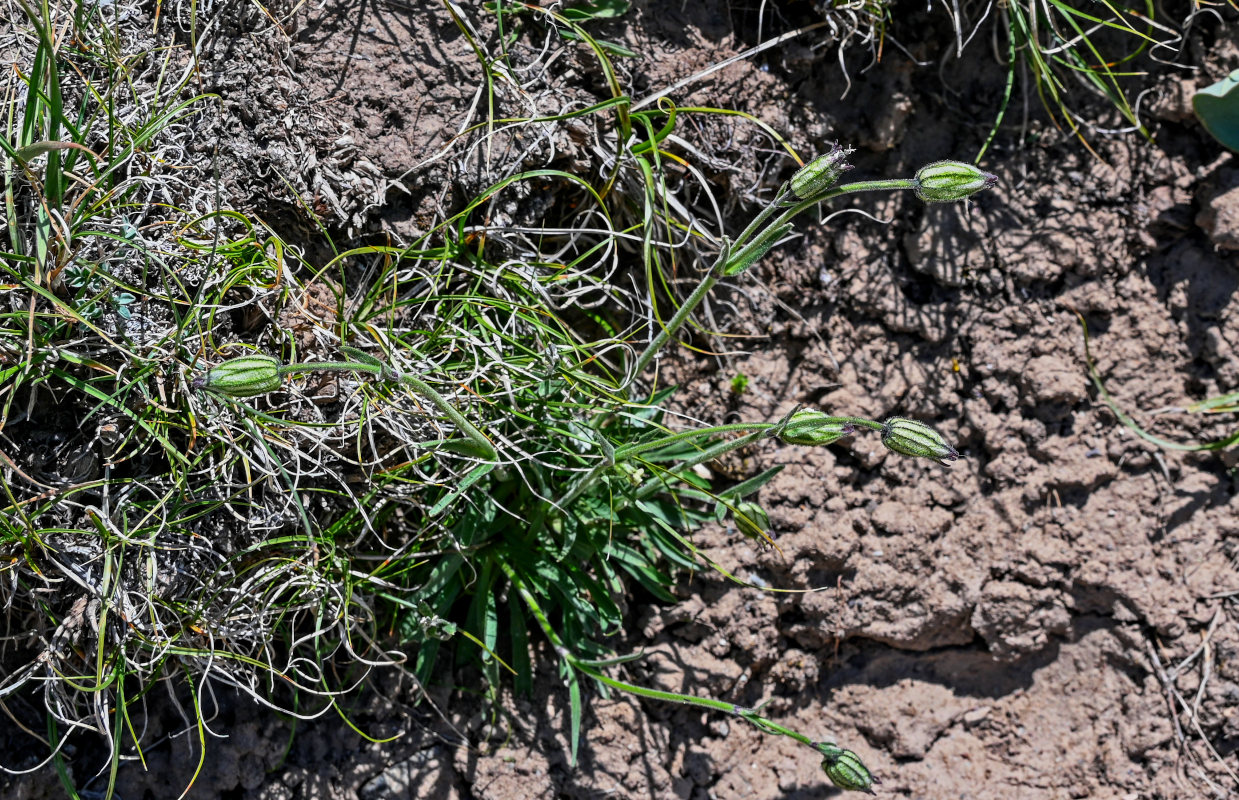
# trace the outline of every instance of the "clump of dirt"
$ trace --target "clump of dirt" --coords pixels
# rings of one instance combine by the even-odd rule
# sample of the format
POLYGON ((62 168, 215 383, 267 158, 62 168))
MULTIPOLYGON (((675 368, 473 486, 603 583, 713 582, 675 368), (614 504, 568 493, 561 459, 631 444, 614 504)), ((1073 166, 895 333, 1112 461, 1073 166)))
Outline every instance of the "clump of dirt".
MULTIPOLYGON (((771 719, 854 749, 882 779, 881 793, 905 797, 1233 797, 1239 734, 1239 498, 1233 454, 1160 451, 1118 423, 1087 375, 1081 319, 1087 323, 1100 377, 1124 409, 1159 409, 1235 390, 1239 232, 1239 167, 1183 113, 1183 76, 1164 70, 1155 86, 1156 140, 1092 137, 1096 157, 1031 108, 1027 125, 1003 128, 985 160, 1002 182, 969 206, 926 206, 909 196, 870 196, 854 203, 867 213, 800 225, 802 240, 772 254, 716 308, 716 325, 743 335, 744 355, 681 356, 663 369, 686 413, 712 422, 776 419, 801 403, 839 414, 912 416, 935 424, 966 456, 951 469, 888 456, 875 437, 858 435, 825 449, 765 446, 724 467, 740 478, 777 463, 790 464, 761 494, 778 550, 764 550, 723 525, 705 529, 696 541, 714 561, 754 586, 742 588, 711 573, 693 577, 672 607, 632 598, 634 624, 616 650, 647 653, 627 674, 646 685, 764 706, 771 719), (731 379, 743 373, 748 389, 735 395, 731 379)), ((229 198, 286 230, 310 227, 302 201, 340 236, 415 236, 476 185, 434 156, 474 115, 480 68, 461 28, 440 5, 301 8, 272 35, 269 19, 253 14, 205 53, 204 75, 223 100, 221 170, 229 198)), ((230 705, 232 739, 210 743, 215 763, 194 788, 204 796, 268 798, 522 797, 813 798, 827 790, 818 763, 799 746, 734 720, 622 697, 591 698, 579 764, 568 764, 567 696, 545 659, 532 698, 508 699, 493 718, 482 703, 438 695, 441 720, 420 709, 407 741, 367 744, 333 720, 299 725, 286 754, 284 724, 230 705)), ((783 133, 804 153, 838 140, 856 147, 856 176, 900 176, 935 158, 969 158, 984 140, 1006 77, 983 48, 972 47, 937 71, 890 51, 867 71, 843 75, 832 51, 795 50, 796 58, 743 59, 674 93, 675 102, 741 109, 783 133)), ((642 54, 628 65, 640 92, 660 90, 744 49, 748 16, 714 0, 684 5, 641 2, 598 34, 642 54)), ((154 797, 192 772, 181 737, 147 758, 152 770, 122 769, 124 798, 154 797)), ((953 33, 940 13, 914 9, 893 30, 913 58, 938 61, 953 33)), ((1239 48, 1205 23, 1192 40, 1211 75, 1239 67, 1239 48)), ((1170 438, 1201 441, 1226 433, 1226 420, 1140 417, 1170 438)), ((713 177, 737 197, 760 192, 768 155, 746 168, 719 163, 713 177)), ((599 91, 587 59, 568 54, 556 67, 566 98, 599 91)), ((371 734, 407 728, 395 705, 366 708, 371 734)), ((587 158, 568 129, 547 135, 570 160, 587 158)), ((14 784, 17 798, 51 793, 30 781, 14 784)), ((732 222, 752 212, 733 199, 732 222)))

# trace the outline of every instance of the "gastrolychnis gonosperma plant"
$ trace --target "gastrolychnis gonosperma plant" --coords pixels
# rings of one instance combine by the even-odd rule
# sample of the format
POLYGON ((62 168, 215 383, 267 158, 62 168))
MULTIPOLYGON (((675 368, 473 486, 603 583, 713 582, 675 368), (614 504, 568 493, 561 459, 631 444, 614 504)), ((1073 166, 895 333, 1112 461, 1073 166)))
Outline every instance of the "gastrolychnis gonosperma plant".
MULTIPOLYGON (((567 528, 578 505, 592 499, 599 484, 621 487, 609 513, 613 516, 670 490, 677 501, 714 499, 719 519, 730 512, 742 534, 768 540, 769 519, 758 504, 742 499, 772 478, 778 467, 717 495, 673 488, 692 479, 692 468, 759 441, 776 438, 789 445, 824 446, 864 429, 878 433, 885 448, 900 454, 951 464, 960 455, 931 425, 898 416, 880 422, 864 418, 834 416, 818 410, 800 408, 773 422, 746 422, 693 429, 617 446, 598 438, 605 457, 592 468, 575 474, 556 501, 547 503, 526 526, 531 532, 550 535, 567 528), (647 479, 644 474, 650 454, 672 452, 680 445, 692 445, 647 479)), ((735 240, 724 238, 717 259, 671 319, 636 358, 621 389, 637 402, 657 407, 657 400, 644 395, 640 379, 720 279, 743 273, 784 238, 799 213, 842 195, 881 190, 911 190, 925 202, 962 201, 995 184, 996 177, 962 162, 942 161, 925 166, 911 178, 840 183, 849 151, 837 146, 799 170, 735 240)), ((603 686, 647 698, 691 705, 735 715, 769 734, 787 736, 815 750, 829 780, 840 789, 871 792, 876 779, 853 751, 803 735, 761 716, 757 710, 719 700, 647 688, 608 676, 603 670, 636 657, 587 657, 565 642, 544 607, 549 594, 530 585, 531 572, 521 567, 516 553, 503 550, 507 554, 494 560, 494 572, 504 576, 557 653, 573 696, 572 746, 575 753, 579 731, 579 674, 588 676, 603 686)), ((465 437, 430 443, 481 462, 483 471, 505 462, 505 454, 487 432, 465 418, 455 406, 420 377, 401 371, 354 347, 340 347, 347 361, 282 364, 268 355, 250 354, 229 360, 195 377, 190 386, 226 397, 251 397, 280 389, 285 375, 319 371, 360 373, 408 387, 426 399, 465 437)))

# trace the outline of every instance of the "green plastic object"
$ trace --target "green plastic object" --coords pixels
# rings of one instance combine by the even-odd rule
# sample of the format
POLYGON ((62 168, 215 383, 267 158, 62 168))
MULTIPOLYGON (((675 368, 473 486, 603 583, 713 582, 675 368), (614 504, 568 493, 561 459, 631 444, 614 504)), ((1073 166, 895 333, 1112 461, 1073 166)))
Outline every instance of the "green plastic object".
POLYGON ((1192 100, 1195 113, 1209 133, 1226 147, 1239 153, 1239 68, 1220 81, 1195 93, 1192 100))

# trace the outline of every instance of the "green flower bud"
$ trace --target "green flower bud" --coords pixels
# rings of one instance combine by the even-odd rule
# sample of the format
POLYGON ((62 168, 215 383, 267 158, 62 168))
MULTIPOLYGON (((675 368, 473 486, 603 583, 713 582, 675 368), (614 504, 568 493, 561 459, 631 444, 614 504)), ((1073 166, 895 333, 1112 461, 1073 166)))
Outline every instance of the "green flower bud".
POLYGON ((847 156, 852 152, 851 148, 843 148, 834 143, 828 152, 814 159, 795 173, 790 182, 792 192, 800 200, 809 199, 825 192, 836 183, 844 172, 852 168, 846 161, 847 156))
POLYGON ((778 438, 785 444, 809 446, 821 446, 830 444, 855 432, 855 426, 851 423, 815 410, 805 409, 795 412, 778 438))
POLYGON ((997 176, 983 171, 972 165, 955 161, 940 161, 922 167, 915 175, 916 186, 915 190, 918 197, 925 202, 949 202, 967 199, 977 192, 994 186, 998 180, 997 176))
POLYGON ((882 443, 890 450, 906 455, 917 457, 932 458, 947 467, 959 458, 959 453, 945 441, 943 437, 928 425, 919 421, 894 416, 884 422, 881 434, 882 443))
POLYGON ((735 508, 734 519, 738 530, 747 537, 754 539, 768 539, 768 532, 770 528, 769 517, 762 507, 752 502, 739 502, 735 508))
POLYGON ((822 763, 822 767, 830 781, 837 787, 846 791, 858 791, 873 794, 872 785, 879 782, 870 772, 855 752, 825 743, 819 743, 815 746, 825 757, 822 763))
POLYGON ((282 384, 279 361, 273 357, 262 355, 248 355, 229 360, 195 377, 190 385, 194 389, 203 389, 234 397, 246 397, 264 394, 279 389, 282 384))

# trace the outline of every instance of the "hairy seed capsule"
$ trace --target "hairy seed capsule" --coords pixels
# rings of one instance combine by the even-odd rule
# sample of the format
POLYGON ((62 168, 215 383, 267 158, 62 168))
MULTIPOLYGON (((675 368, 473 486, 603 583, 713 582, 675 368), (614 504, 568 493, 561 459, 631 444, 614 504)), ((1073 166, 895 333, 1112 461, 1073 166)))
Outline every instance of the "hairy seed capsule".
POLYGON ((857 754, 852 751, 825 744, 818 744, 817 747, 825 756, 821 766, 832 783, 837 787, 846 791, 859 791, 873 794, 872 785, 878 782, 862 762, 857 754))
POLYGON ((949 202, 967 199, 978 192, 994 186, 998 180, 997 176, 983 171, 972 165, 956 161, 940 161, 922 167, 915 175, 916 186, 915 190, 918 197, 925 202, 949 202))
POLYGON ((853 151, 849 148, 843 148, 834 143, 829 152, 815 158, 795 173, 791 180, 791 190, 798 199, 806 200, 825 192, 838 181, 843 172, 852 168, 846 161, 847 156, 853 151))
POLYGON ((234 397, 246 397, 260 395, 279 389, 283 382, 279 371, 280 362, 273 357, 262 355, 248 355, 229 360, 195 377, 191 384, 193 389, 203 389, 234 397))
POLYGON ((822 412, 810 409, 803 409, 793 414, 779 438, 785 444, 808 446, 821 446, 830 444, 855 432, 855 426, 850 423, 841 421, 822 412))
POLYGON ((894 417, 884 421, 881 436, 882 443, 889 449, 898 453, 915 457, 932 458, 947 467, 959 458, 959 452, 946 442, 942 436, 930 426, 920 421, 898 417, 894 417))

